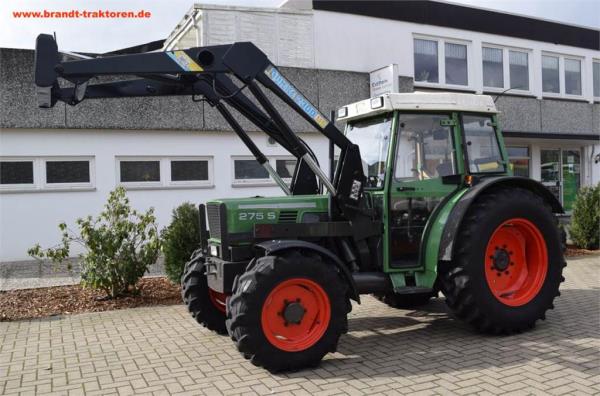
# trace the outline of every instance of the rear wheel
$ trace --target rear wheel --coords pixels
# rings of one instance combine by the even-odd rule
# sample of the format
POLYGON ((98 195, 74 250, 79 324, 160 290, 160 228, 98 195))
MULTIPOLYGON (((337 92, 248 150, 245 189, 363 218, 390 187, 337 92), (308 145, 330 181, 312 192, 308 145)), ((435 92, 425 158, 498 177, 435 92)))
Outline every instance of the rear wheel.
POLYGON ((205 271, 204 258, 200 253, 194 252, 190 261, 186 264, 181 281, 182 293, 182 298, 193 318, 200 324, 207 328, 220 334, 226 334, 225 319, 225 302, 227 295, 214 291, 208 287, 205 271))
POLYGON ((254 364, 262 366, 271 371, 294 370, 317 365, 326 353, 336 351, 339 336, 347 331, 347 313, 352 309, 347 295, 347 285, 339 275, 335 267, 325 262, 317 255, 305 255, 298 251, 291 251, 282 256, 267 256, 259 258, 236 280, 232 297, 228 301, 227 318, 227 328, 239 351, 254 364))
POLYGON ((538 319, 545 319, 545 312, 553 307, 553 299, 559 295, 559 284, 563 279, 562 270, 565 265, 559 231, 553 214, 541 198, 530 191, 518 188, 496 190, 479 197, 466 214, 457 237, 453 263, 440 270, 441 286, 448 305, 456 315, 482 331, 497 333, 517 332, 533 327, 538 319))

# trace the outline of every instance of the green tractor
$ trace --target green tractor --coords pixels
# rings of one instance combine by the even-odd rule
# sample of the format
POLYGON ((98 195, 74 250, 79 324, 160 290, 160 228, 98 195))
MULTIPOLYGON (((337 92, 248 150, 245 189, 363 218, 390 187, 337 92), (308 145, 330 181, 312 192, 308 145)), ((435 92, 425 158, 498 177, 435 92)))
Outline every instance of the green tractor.
POLYGON ((394 308, 414 308, 442 294, 453 314, 483 332, 506 334, 527 330, 544 317, 559 292, 564 262, 562 241, 555 215, 564 211, 552 193, 536 181, 512 175, 493 100, 489 96, 452 93, 410 93, 388 94, 338 108, 336 120, 347 124, 343 134, 250 42, 183 50, 61 61, 53 37, 41 34, 37 41, 36 82, 40 107, 51 107, 59 100, 74 105, 85 99, 115 97, 185 95, 200 96, 219 112, 286 195, 282 196, 216 200, 200 206, 201 244, 183 270, 182 297, 195 321, 218 333, 229 334, 244 357, 272 371, 291 370, 317 365, 328 352, 335 351, 341 335, 347 332, 351 300, 360 303, 360 294, 370 294, 394 308), (291 184, 285 184, 232 114, 232 108, 298 158, 291 184), (291 129, 278 110, 282 103, 301 116, 330 140, 330 176, 323 171, 311 149, 291 129), (87 85, 91 77, 110 74, 135 74, 136 79, 87 85), (282 101, 277 108, 263 90, 267 89, 282 101), (60 77, 76 85, 71 88, 59 87, 56 81, 60 77), (334 167, 334 148, 340 151, 334 167))

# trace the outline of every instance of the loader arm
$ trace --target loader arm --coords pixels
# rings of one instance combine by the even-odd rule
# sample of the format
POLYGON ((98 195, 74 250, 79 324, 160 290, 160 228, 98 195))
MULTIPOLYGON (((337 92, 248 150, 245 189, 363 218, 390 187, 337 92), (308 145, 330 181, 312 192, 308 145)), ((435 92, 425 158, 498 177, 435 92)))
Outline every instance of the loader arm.
POLYGON ((53 107, 58 100, 74 106, 85 99, 179 95, 200 96, 218 110, 259 162, 286 193, 305 193, 318 191, 314 176, 328 189, 333 199, 330 212, 333 219, 371 223, 371 215, 366 206, 363 191, 365 181, 359 149, 290 82, 285 78, 262 51, 250 42, 240 42, 228 45, 209 46, 174 51, 133 54, 66 61, 62 61, 55 41, 51 35, 38 35, 36 44, 35 77, 39 107, 53 107), (268 89, 340 149, 339 165, 333 181, 322 171, 310 149, 292 130, 262 89, 268 89), (285 184, 224 103, 229 105, 279 143, 298 159, 291 190, 285 184), (90 84, 91 79, 99 76, 133 76, 130 80, 94 84, 90 84), (73 87, 61 87, 58 83, 59 77, 72 83, 73 87), (244 92, 246 88, 263 109, 255 105, 244 92), (232 76, 240 82, 238 86, 232 80, 232 76))

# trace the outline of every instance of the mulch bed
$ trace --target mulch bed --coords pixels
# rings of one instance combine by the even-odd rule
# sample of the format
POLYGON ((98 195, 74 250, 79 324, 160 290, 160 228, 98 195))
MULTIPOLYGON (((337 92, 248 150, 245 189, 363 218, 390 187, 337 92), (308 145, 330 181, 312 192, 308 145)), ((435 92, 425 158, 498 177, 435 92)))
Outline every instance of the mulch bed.
POLYGON ((88 312, 95 312, 155 305, 172 305, 181 303, 180 285, 173 284, 163 277, 143 278, 138 284, 139 294, 108 300, 103 300, 104 294, 100 291, 84 288, 78 285, 4 291, 0 291, 0 321, 10 321, 59 315, 64 315, 88 312))
POLYGON ((565 256, 568 257, 575 257, 600 253, 600 250, 591 250, 578 248, 572 245, 567 245, 566 251, 565 252, 565 256))

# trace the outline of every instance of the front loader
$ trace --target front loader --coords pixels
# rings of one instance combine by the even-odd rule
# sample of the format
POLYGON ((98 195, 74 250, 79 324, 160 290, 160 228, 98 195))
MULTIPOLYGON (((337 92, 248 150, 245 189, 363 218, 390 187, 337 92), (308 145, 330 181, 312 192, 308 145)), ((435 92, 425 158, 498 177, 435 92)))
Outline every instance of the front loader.
POLYGON ((344 134, 288 80, 255 45, 246 42, 173 51, 68 60, 62 58, 52 36, 42 34, 37 38, 35 76, 40 107, 51 107, 59 100, 74 106, 84 99, 184 95, 200 98, 215 107, 285 194, 281 197, 225 198, 200 205, 201 244, 187 263, 182 278, 182 298, 196 321, 214 332, 229 334, 244 357, 272 371, 291 370, 317 365, 328 352, 335 351, 340 336, 347 331, 352 299, 359 303, 361 294, 370 294, 392 307, 411 308, 424 304, 442 292, 453 314, 483 332, 508 334, 529 329, 551 308, 563 277, 563 247, 555 215, 564 211, 555 196, 538 182, 512 175, 493 99, 482 95, 450 93, 387 94, 338 108, 337 120, 347 123, 344 134), (293 132, 272 101, 273 94, 330 141, 330 166, 334 166, 333 146, 340 152, 334 172, 328 178, 309 146, 293 132), (277 173, 237 120, 243 116, 296 157, 297 164, 289 186, 277 173), (119 81, 90 83, 92 78, 110 75, 132 76, 119 81), (71 83, 70 87, 59 86, 59 78, 71 83))

